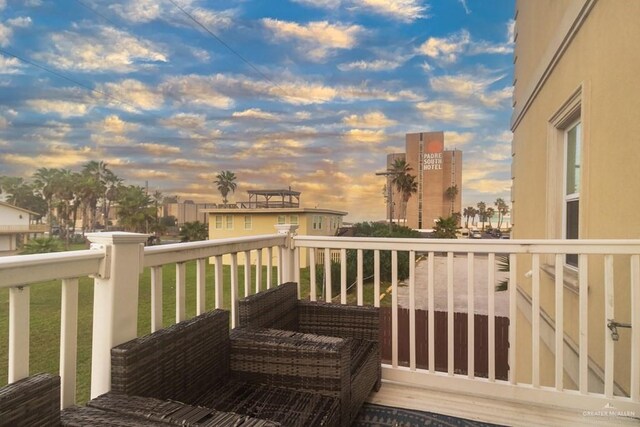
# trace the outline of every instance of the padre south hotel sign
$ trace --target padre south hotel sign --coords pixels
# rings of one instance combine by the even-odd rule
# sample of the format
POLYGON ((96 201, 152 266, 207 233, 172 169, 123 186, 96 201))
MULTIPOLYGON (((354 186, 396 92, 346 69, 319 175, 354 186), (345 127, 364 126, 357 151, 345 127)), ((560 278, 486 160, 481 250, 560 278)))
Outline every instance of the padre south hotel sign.
POLYGON ((443 152, 441 151, 439 152, 428 152, 422 155, 423 170, 427 171, 432 170, 441 170, 443 163, 443 152))

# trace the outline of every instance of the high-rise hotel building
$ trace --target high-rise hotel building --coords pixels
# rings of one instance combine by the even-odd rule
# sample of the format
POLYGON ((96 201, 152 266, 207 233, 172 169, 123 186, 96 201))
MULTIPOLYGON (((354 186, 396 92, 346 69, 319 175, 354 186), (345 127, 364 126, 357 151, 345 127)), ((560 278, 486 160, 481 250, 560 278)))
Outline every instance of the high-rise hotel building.
MULTIPOLYGON (((415 176, 418 186, 417 192, 410 197, 406 206, 406 225, 411 228, 418 229, 432 229, 438 217, 447 217, 454 213, 461 213, 462 173, 462 150, 444 150, 444 132, 426 132, 406 134, 406 152, 387 155, 387 169, 391 169, 392 165, 397 158, 404 158, 413 171, 409 172, 415 176), (447 196, 447 189, 456 186, 457 194, 454 198, 447 196)), ((386 209, 393 209, 393 219, 400 222, 404 219, 401 207, 402 195, 392 188, 392 204, 386 209)), ((392 187, 391 182, 393 177, 389 175, 387 185, 392 187)), ((388 210, 387 217, 391 216, 388 210)))

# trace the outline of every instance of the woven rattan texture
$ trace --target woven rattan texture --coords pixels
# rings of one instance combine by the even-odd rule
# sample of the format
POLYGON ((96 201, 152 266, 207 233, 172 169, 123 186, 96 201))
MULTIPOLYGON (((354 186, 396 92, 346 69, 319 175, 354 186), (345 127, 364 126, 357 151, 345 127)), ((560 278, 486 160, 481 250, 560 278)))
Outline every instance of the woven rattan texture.
MULTIPOLYGON (((371 391, 379 389, 381 377, 381 362, 379 340, 380 319, 378 309, 373 307, 361 307, 297 300, 297 285, 293 283, 286 283, 277 287, 247 297, 239 301, 239 316, 241 328, 250 331, 259 328, 281 329, 326 337, 338 337, 349 341, 349 357, 348 368, 350 375, 347 395, 343 389, 341 394, 342 425, 349 425, 355 418, 363 402, 371 391), (291 319, 297 319, 298 323, 290 326, 291 319)), ((299 387, 294 380, 289 386, 299 387)))
POLYGON ((19 380, 0 389, 0 426, 53 426, 60 424, 60 380, 59 376, 46 373, 41 373, 19 380))

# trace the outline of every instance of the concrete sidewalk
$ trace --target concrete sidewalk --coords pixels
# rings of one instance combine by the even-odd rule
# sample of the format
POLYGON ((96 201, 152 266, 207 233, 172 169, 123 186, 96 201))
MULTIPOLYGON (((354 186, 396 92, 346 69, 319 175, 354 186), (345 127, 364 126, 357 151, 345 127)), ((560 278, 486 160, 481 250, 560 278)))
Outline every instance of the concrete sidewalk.
MULTIPOLYGON (((488 258, 484 256, 474 256, 474 313, 479 314, 488 314, 488 309, 488 258)), ((467 282, 468 272, 466 255, 454 256, 453 266, 454 312, 468 312, 467 297, 467 282)), ((447 311, 447 256, 434 256, 434 283, 435 307, 436 311, 447 311)), ((428 262, 426 258, 417 262, 416 269, 416 309, 428 309, 427 285, 428 271, 428 262)), ((509 308, 508 293, 504 291, 495 293, 495 315, 500 316, 508 316, 509 308)), ((399 285, 398 300, 401 307, 409 308, 409 293, 408 280, 399 285)), ((509 277, 507 272, 497 272, 497 262, 494 267, 495 275, 495 283, 490 284, 491 289, 494 289, 498 282, 509 277)))

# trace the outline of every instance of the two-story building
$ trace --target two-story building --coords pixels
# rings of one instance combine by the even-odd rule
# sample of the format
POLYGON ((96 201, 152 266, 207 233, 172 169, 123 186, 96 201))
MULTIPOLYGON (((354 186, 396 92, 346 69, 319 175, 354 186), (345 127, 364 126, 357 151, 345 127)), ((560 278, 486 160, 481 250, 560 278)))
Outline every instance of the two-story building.
MULTIPOLYGON (((220 205, 216 208, 203 209, 208 215, 209 239, 218 239, 276 233, 276 224, 291 224, 298 225, 298 234, 317 236, 334 236, 342 225, 342 221, 347 212, 327 209, 300 207, 300 192, 289 190, 249 190, 249 201, 224 205, 220 205)), ((305 269, 309 264, 309 256, 304 248, 300 261, 300 267, 305 269)), ((262 262, 266 265, 268 255, 264 251, 262 262)), ((222 262, 229 263, 228 256, 222 262)), ((274 252, 273 265, 276 265, 274 252)))
POLYGON ((30 235, 44 233, 46 226, 42 224, 35 224, 33 218, 39 214, 32 211, 11 205, 11 204, 0 201, 0 252, 9 252, 17 250, 19 245, 20 239, 27 240, 30 235))

